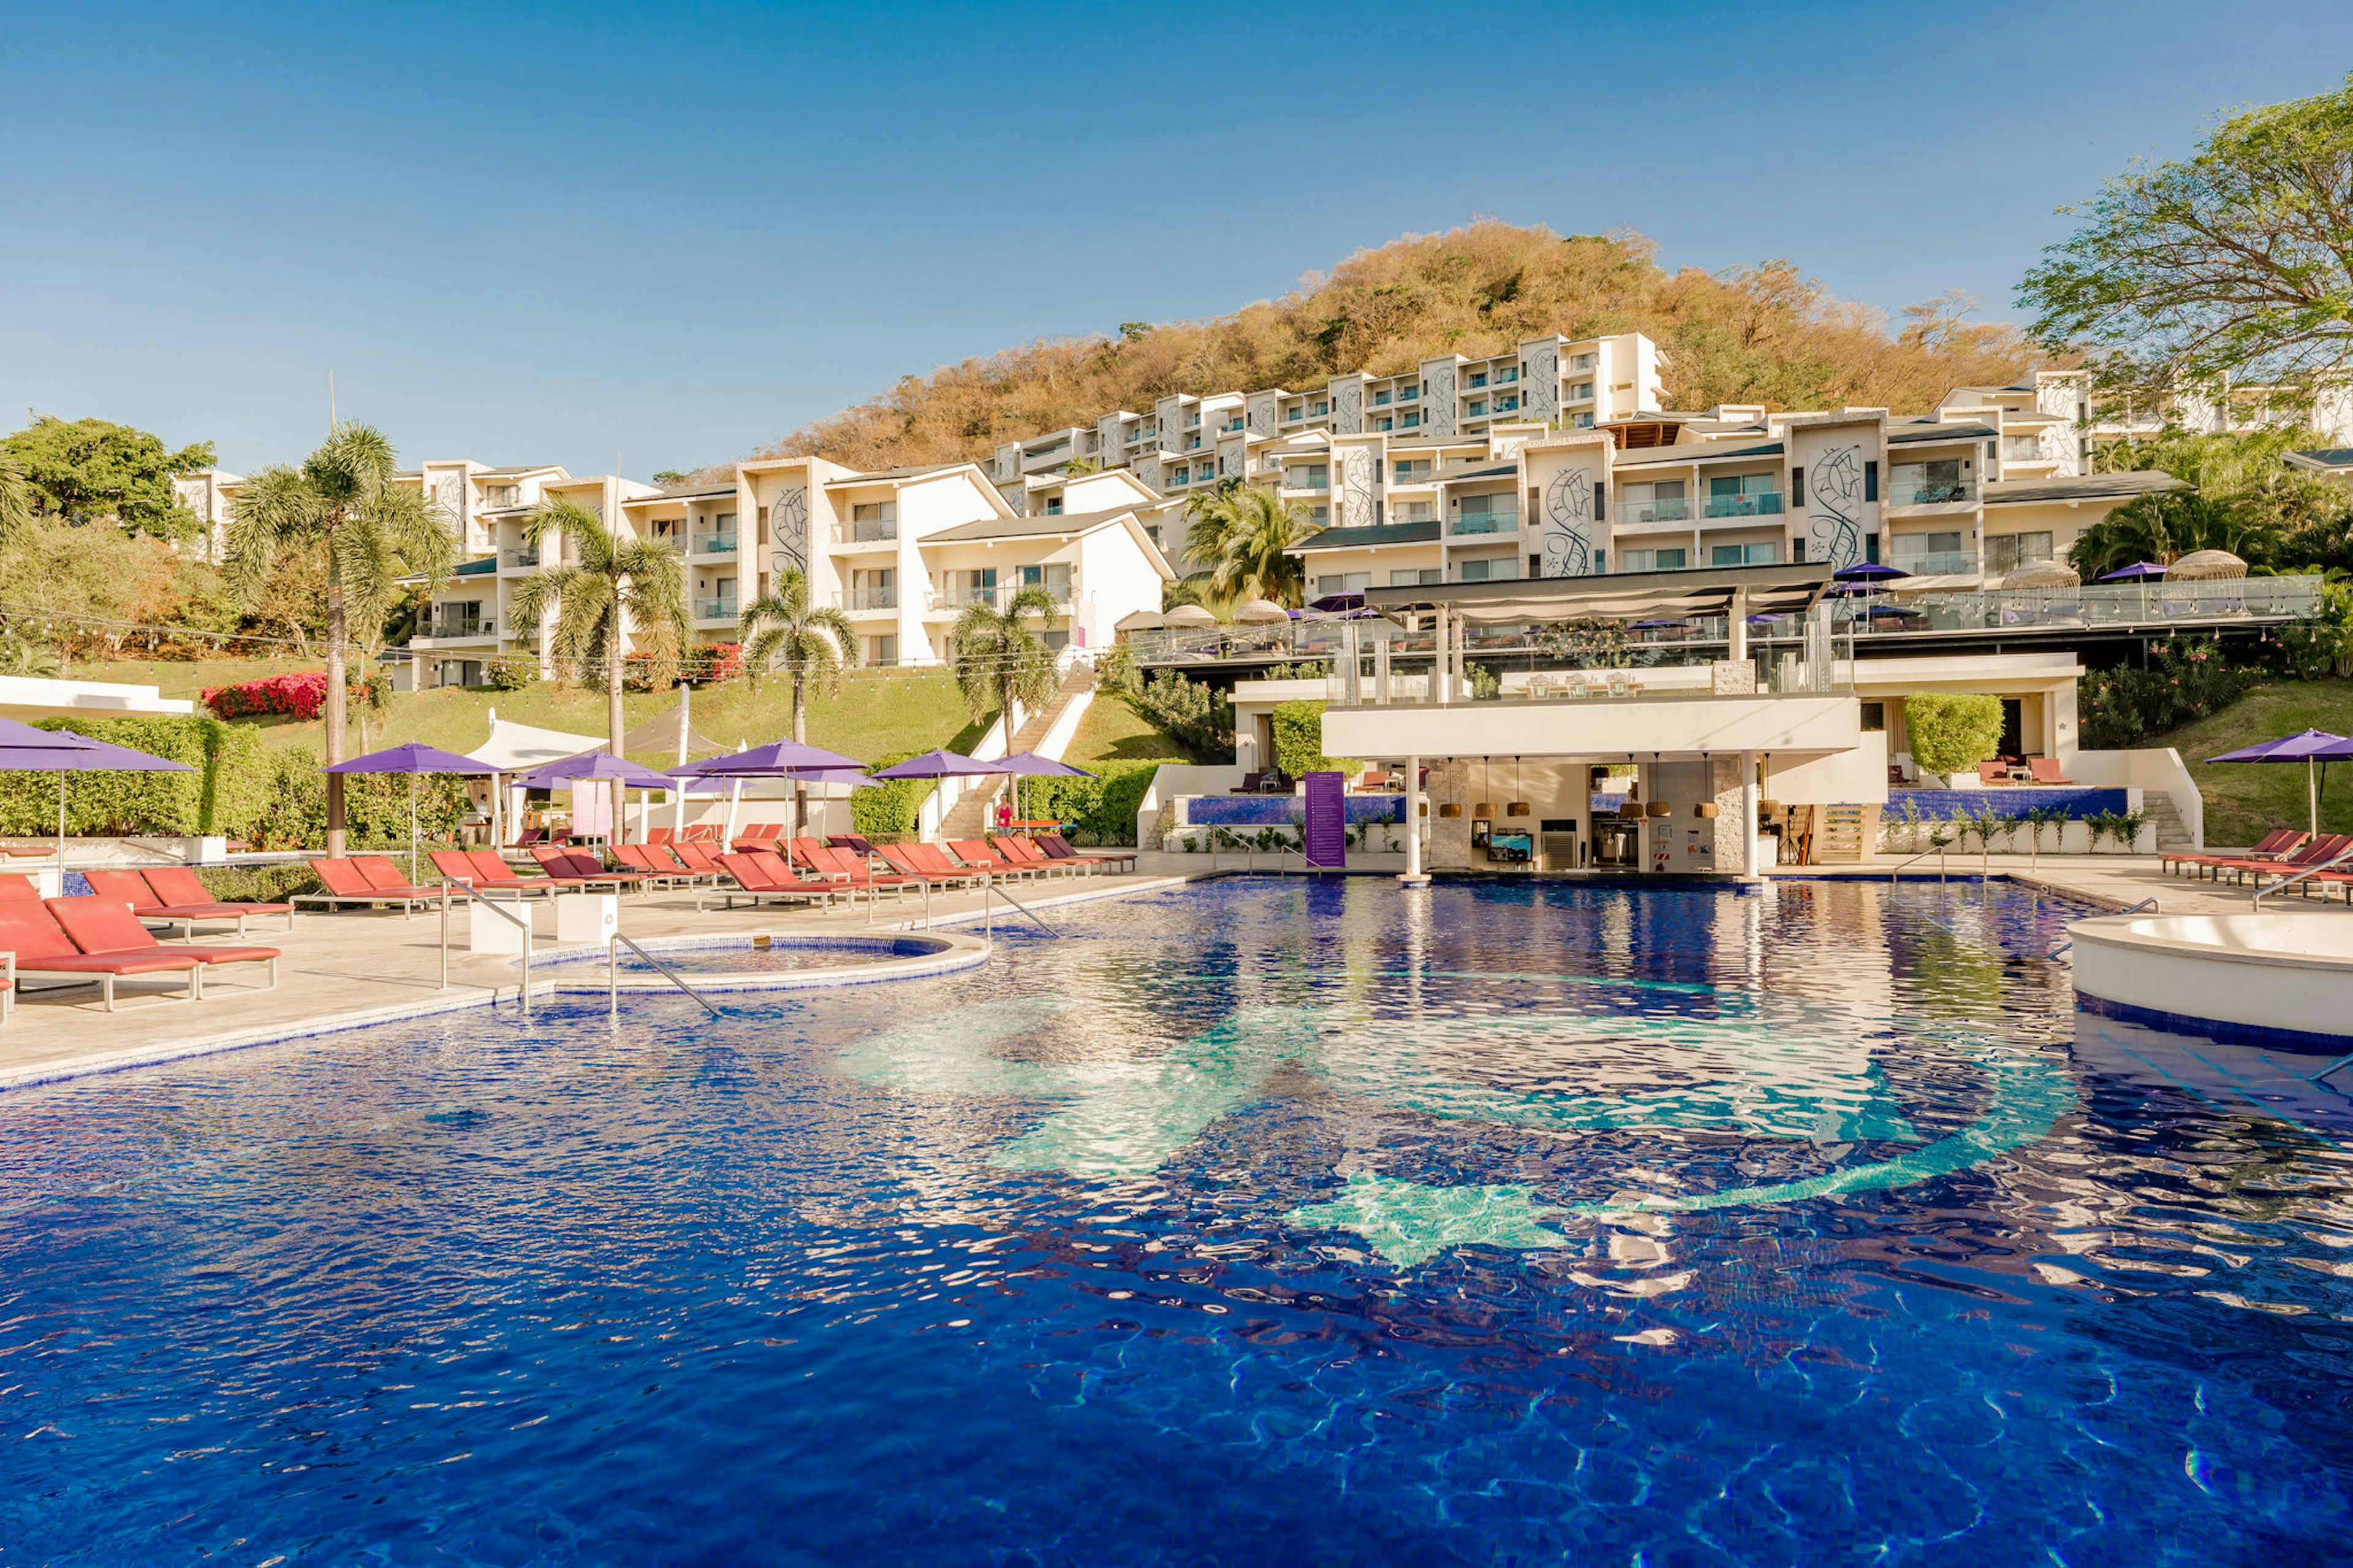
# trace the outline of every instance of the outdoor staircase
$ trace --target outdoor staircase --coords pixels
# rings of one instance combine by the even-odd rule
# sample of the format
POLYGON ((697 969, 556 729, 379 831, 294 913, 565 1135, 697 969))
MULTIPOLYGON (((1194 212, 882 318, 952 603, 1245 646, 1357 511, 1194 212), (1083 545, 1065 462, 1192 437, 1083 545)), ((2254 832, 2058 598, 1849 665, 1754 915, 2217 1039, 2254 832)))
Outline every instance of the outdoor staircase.
MULTIPOLYGON (((1042 708, 1029 715, 1015 734, 1007 755, 1038 749, 1079 694, 1092 691, 1097 686, 1097 675, 1091 665, 1074 661, 1055 694, 1042 708)), ((988 787, 988 781, 982 781, 967 790, 945 814, 939 837, 943 839, 979 837, 990 824, 989 810, 997 792, 988 787)))
POLYGON ((1820 818, 1812 842, 1812 859, 1815 864, 1864 864, 1876 847, 1879 809, 1873 805, 1833 805, 1820 806, 1820 818))
POLYGON ((2168 793, 2151 790, 2144 793, 2143 805, 2150 823, 2156 829, 2158 851, 2161 854, 2191 852, 2196 847, 2187 826, 2168 793))

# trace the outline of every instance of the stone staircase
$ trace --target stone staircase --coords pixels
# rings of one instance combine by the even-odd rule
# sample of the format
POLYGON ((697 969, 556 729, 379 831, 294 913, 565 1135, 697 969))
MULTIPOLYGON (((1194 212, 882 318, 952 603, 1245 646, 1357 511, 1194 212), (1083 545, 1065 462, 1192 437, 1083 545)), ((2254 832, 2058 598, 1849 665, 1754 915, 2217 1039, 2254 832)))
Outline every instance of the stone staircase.
MULTIPOLYGON (((1097 688, 1097 675, 1091 665, 1074 661, 1052 699, 1038 710, 1030 714, 1013 737, 1008 754, 1038 750, 1076 697, 1097 688)), ((943 839, 979 837, 989 825, 989 807, 997 792, 990 788, 987 780, 965 791, 944 817, 939 837, 943 839)))
POLYGON ((2149 822, 2156 828, 2158 851, 2161 854, 2191 851, 2195 847, 2191 835, 2168 793, 2152 790, 2144 793, 2143 802, 2149 822))

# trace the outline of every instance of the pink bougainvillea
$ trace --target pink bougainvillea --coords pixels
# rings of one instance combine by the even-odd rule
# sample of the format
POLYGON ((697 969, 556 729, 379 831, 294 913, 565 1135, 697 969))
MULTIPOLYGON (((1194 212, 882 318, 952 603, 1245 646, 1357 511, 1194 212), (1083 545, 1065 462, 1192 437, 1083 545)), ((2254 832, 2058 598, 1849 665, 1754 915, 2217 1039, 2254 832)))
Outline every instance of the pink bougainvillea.
POLYGON ((216 717, 226 720, 263 715, 284 715, 302 720, 317 719, 322 710, 328 681, 323 670, 280 675, 225 687, 203 689, 201 700, 216 717))

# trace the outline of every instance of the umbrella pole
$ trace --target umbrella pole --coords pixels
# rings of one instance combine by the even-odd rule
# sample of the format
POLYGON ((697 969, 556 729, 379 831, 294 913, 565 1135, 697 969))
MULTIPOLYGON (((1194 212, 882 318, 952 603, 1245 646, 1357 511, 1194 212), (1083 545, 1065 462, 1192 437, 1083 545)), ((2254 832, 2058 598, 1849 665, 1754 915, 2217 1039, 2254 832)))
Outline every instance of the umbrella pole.
POLYGON ((2317 807, 2317 782, 2316 766, 2314 759, 2307 756, 2308 804, 2310 832, 2315 838, 2318 836, 2317 807))
POLYGON ((66 895, 65 872, 66 804, 66 773, 61 769, 58 774, 58 836, 57 840, 58 897, 66 895))
POLYGON ((419 837, 417 774, 413 772, 409 775, 410 811, 412 834, 410 886, 416 886, 419 869, 419 837))

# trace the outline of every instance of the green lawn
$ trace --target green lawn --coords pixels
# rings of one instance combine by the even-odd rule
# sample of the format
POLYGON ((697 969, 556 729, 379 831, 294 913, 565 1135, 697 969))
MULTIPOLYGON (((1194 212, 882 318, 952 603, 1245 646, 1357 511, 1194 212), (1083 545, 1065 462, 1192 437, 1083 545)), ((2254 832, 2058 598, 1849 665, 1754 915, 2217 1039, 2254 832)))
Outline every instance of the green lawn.
POLYGON ((1111 760, 1141 760, 1163 758, 1179 763, 1192 760, 1174 741, 1142 719, 1124 702, 1108 691, 1099 692, 1083 714, 1064 760, 1078 766, 1111 760))
MULTIPOLYGON (((976 744, 986 721, 972 720, 950 675, 942 669, 845 671, 838 695, 811 692, 807 711, 808 742, 867 762, 882 754, 976 744)), ((386 713, 370 718, 366 743, 372 750, 411 739, 465 753, 485 743, 491 710, 512 721, 600 738, 606 733, 604 693, 540 683, 517 692, 445 689, 389 696, 386 713)), ((690 715, 695 731, 730 749, 740 740, 756 745, 790 734, 790 683, 770 677, 755 689, 740 683, 694 693, 690 715)), ((316 661, 127 661, 77 664, 72 678, 156 685, 166 697, 195 698, 201 689, 321 666, 316 661)), ((271 746, 323 745, 323 724, 275 719, 249 721, 271 746)), ((632 728, 676 705, 676 692, 625 695, 626 721, 632 728)), ((355 713, 348 747, 355 752, 363 744, 355 713)), ((668 765, 675 756, 639 756, 649 764, 668 765)))
MULTIPOLYGON (((2221 846, 2248 846, 2274 826, 2304 826, 2307 820, 2307 770, 2301 764, 2208 764, 2205 758, 2311 728, 2338 734, 2353 734, 2353 680, 2267 682, 2219 713, 2144 743, 2178 749, 2204 796, 2207 843, 2221 846)), ((2322 796, 2321 826, 2325 831, 2353 832, 2353 763, 2331 764, 2322 796)))

